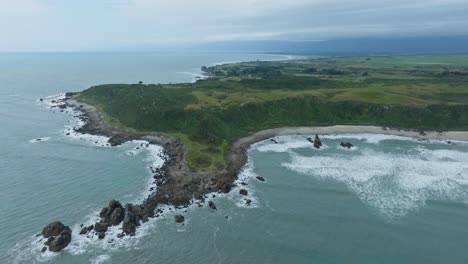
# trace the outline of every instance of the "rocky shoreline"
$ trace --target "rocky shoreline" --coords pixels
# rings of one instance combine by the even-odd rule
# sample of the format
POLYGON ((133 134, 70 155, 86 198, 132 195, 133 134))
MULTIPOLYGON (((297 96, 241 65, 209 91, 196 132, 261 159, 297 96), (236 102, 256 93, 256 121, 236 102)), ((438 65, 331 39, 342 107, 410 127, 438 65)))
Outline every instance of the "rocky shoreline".
MULTIPOLYGON (((194 173, 189 170, 185 157, 185 149, 182 143, 175 139, 159 133, 144 134, 108 126, 104 121, 96 107, 76 101, 77 93, 66 93, 64 98, 53 103, 58 103, 57 108, 61 111, 68 107, 83 114, 76 116, 86 124, 74 130, 78 133, 109 137, 108 144, 112 146, 117 146, 131 140, 143 140, 151 144, 162 146, 165 152, 161 156, 165 163, 159 168, 151 167, 153 182, 158 188, 152 187, 148 196, 139 204, 129 204, 122 205, 119 201, 113 200, 99 212, 99 221, 89 226, 83 226, 79 235, 85 235, 93 233, 100 239, 104 238, 109 227, 122 224, 122 232, 117 237, 134 236, 139 224, 146 222, 151 218, 158 217, 163 212, 157 205, 169 205, 179 208, 185 208, 194 202, 203 207, 208 193, 219 192, 230 192, 239 169, 244 165, 247 160, 246 147, 236 151, 236 158, 232 159, 227 170, 210 173, 194 173)), ((71 241, 67 240, 64 246, 57 250, 46 241, 45 245, 49 247, 49 251, 60 251, 71 241)), ((175 222, 182 223, 185 218, 181 215, 175 216, 175 222)), ((211 201, 208 206, 215 211, 216 207, 211 201)), ((64 225, 57 221, 48 225, 58 224, 64 225)), ((71 236, 71 230, 67 235, 71 236)), ((54 238, 60 237, 57 234, 54 238)))
MULTIPOLYGON (((110 126, 105 122, 99 110, 94 106, 77 101, 78 93, 67 93, 57 106, 61 111, 68 107, 81 113, 79 117, 85 124, 74 131, 84 134, 96 135, 109 137, 108 143, 112 146, 117 146, 131 140, 143 140, 151 144, 155 144, 163 147, 165 152, 161 156, 164 160, 164 164, 159 168, 151 168, 154 183, 158 188, 151 188, 148 197, 138 204, 123 204, 113 199, 99 214, 100 219, 91 226, 82 226, 80 235, 94 234, 100 239, 104 238, 109 227, 122 224, 122 231, 117 237, 133 236, 141 223, 147 222, 150 218, 159 217, 162 212, 157 205, 170 205, 180 209, 195 203, 202 207, 209 193, 219 192, 226 193, 231 191, 240 171, 247 162, 248 158, 248 150, 251 145, 257 142, 269 139, 276 143, 278 142, 273 137, 292 134, 301 135, 343 133, 369 133, 408 136, 423 139, 441 139, 468 140, 468 132, 434 132, 406 131, 386 128, 366 126, 303 127, 281 128, 260 131, 250 136, 239 139, 232 146, 226 169, 217 172, 205 173, 194 173, 190 171, 185 158, 186 151, 182 143, 175 139, 160 133, 141 133, 110 126)), ((69 244, 71 236, 71 230, 65 229, 54 236, 50 235, 46 243, 51 251, 59 251, 69 244), (51 246, 50 242, 59 239, 60 246, 51 246), (65 232, 63 239, 61 232, 65 232)), ((322 144, 318 136, 313 139, 307 138, 315 148, 320 148, 322 144)), ((183 223, 185 218, 181 215, 176 215, 174 220, 178 223, 183 223)), ((349 149, 353 145, 348 142, 342 142, 341 146, 349 149)), ((211 200, 207 206, 216 211, 216 206, 211 200)), ((245 189, 241 189, 240 194, 247 197, 248 193, 245 189)), ((54 222, 49 225, 65 226, 60 223, 54 222)), ((250 205, 251 199, 245 198, 246 205, 250 205)), ((256 177, 259 181, 264 182, 264 177, 256 177)))

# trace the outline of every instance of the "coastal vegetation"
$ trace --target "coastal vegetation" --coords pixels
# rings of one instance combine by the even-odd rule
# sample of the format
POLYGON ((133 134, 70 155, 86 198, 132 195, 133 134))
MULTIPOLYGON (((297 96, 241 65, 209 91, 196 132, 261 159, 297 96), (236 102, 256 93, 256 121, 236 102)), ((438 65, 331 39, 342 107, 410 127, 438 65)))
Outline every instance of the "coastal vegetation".
POLYGON ((320 126, 341 124, 356 125, 374 125, 419 130, 468 130, 468 55, 446 55, 438 56, 311 57, 297 60, 274 62, 264 62, 258 61, 205 67, 201 68, 210 78, 191 83, 171 84, 111 84, 95 86, 80 93, 76 100, 96 106, 108 124, 138 133, 160 132, 178 139, 184 144, 189 168, 195 172, 219 171, 225 168, 231 145, 238 139, 263 129, 291 126, 320 126))

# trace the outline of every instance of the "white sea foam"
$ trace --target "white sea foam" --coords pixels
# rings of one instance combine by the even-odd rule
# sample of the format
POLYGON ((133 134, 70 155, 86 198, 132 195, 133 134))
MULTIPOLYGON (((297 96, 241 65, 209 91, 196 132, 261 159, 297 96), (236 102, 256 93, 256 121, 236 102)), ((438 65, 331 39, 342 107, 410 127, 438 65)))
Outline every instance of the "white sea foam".
MULTIPOLYGON (((378 134, 362 133, 357 134, 346 134, 324 135, 321 136, 322 139, 330 139, 353 140, 358 140, 362 141, 366 143, 375 144, 379 144, 383 141, 391 140, 408 141, 424 143, 430 144, 439 143, 447 144, 447 140, 425 139, 423 140, 415 138, 409 137, 392 135, 378 134)), ((468 144, 468 142, 464 141, 451 140, 451 142, 461 144, 468 144)))
POLYGON ((448 199, 468 203, 468 194, 465 187, 468 183, 468 153, 454 150, 434 150, 418 149, 419 154, 394 154, 368 149, 361 149, 361 155, 318 155, 311 157, 302 156, 292 151, 290 153, 291 161, 281 164, 285 167, 302 174, 323 179, 332 179, 345 184, 351 190, 366 204, 378 210, 383 214, 391 218, 400 217, 424 205, 428 199, 448 199))
POLYGON ((91 260, 91 264, 102 264, 108 262, 110 259, 111 258, 110 255, 104 254, 102 255, 100 255, 92 259, 91 260))
POLYGON ((279 136, 274 139, 279 143, 275 143, 269 140, 262 141, 253 145, 252 148, 254 148, 261 152, 286 152, 292 149, 307 148, 311 148, 316 150, 321 151, 328 149, 329 147, 325 142, 321 142, 324 143, 320 149, 315 149, 312 143, 306 139, 311 136, 294 135, 289 136, 279 136))
POLYGON ((191 76, 194 78, 190 81, 193 83, 197 81, 198 80, 207 79, 208 77, 209 76, 202 74, 204 73, 194 72, 177 72, 177 73, 191 76))
POLYGON ((46 141, 50 140, 50 137, 43 137, 39 138, 31 139, 27 142, 32 143, 37 143, 46 141))

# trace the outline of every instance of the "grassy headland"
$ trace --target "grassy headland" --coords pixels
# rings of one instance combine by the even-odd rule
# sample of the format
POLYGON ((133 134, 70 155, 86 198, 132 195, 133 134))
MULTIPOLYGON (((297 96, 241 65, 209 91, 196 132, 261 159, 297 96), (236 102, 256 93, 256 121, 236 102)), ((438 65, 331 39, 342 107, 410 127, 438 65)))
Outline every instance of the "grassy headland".
POLYGON ((231 145, 236 140, 260 130, 290 126, 361 125, 376 125, 421 130, 468 130, 468 56, 449 55, 443 56, 328 57, 278 62, 251 62, 231 64, 202 68, 211 78, 194 83, 153 85, 139 84, 111 84, 92 87, 80 93, 77 100, 93 105, 98 108, 108 124, 143 133, 157 131, 173 136, 184 143, 189 167, 195 172, 219 171, 225 168, 231 145))

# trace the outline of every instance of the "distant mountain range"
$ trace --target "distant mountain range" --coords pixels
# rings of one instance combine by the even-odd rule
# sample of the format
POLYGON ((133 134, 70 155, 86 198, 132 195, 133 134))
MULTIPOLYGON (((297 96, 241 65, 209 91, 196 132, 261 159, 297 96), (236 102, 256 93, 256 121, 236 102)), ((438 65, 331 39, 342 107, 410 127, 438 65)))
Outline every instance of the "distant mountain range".
POLYGON ((423 53, 459 53, 468 52, 468 36, 442 36, 440 37, 416 37, 394 38, 367 38, 345 39, 338 39, 318 41, 239 41, 210 43, 194 45, 186 48, 192 50, 209 51, 253 52, 298 53, 333 54, 368 53, 400 53, 404 54, 423 53))

